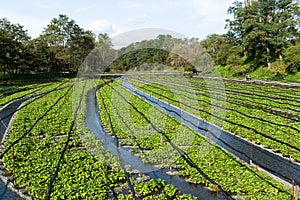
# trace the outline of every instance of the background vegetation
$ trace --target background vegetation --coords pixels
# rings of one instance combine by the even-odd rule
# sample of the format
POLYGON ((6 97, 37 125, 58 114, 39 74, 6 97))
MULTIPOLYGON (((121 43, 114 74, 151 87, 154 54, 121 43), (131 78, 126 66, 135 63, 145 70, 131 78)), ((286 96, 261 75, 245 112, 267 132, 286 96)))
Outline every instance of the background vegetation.
MULTIPOLYGON (((20 24, 13 24, 4 18, 0 20, 0 77, 12 75, 44 73, 52 75, 58 73, 76 74, 85 57, 97 46, 101 44, 110 48, 112 56, 116 54, 120 55, 119 59, 108 66, 97 66, 99 70, 114 71, 121 71, 139 67, 150 67, 146 64, 157 63, 186 71, 190 71, 199 66, 192 66, 179 56, 157 48, 138 49, 139 46, 153 46, 164 43, 178 49, 184 45, 195 44, 204 47, 213 59, 223 77, 243 77, 250 74, 255 78, 270 80, 282 80, 298 82, 300 77, 299 71, 300 67, 300 36, 299 29, 300 17, 299 4, 294 0, 245 0, 244 2, 236 1, 228 9, 228 13, 232 15, 232 19, 226 21, 227 33, 222 35, 212 34, 200 42, 198 38, 186 39, 175 39, 168 35, 160 35, 155 39, 132 44, 125 48, 118 50, 113 49, 109 36, 105 33, 96 35, 91 31, 83 29, 73 20, 64 15, 52 19, 39 37, 32 39, 20 24), (175 41, 178 46, 173 46, 175 41)), ((101 58, 101 49, 93 52, 96 58, 101 58)), ((210 71, 208 75, 214 75, 215 71, 210 71)))

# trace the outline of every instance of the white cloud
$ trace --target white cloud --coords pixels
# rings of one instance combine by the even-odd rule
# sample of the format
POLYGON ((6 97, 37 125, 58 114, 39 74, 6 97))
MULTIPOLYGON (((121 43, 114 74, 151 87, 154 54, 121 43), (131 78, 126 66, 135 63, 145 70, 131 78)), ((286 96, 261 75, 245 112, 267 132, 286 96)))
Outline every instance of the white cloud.
POLYGON ((96 20, 89 23, 88 28, 89 29, 90 29, 98 33, 104 33, 113 34, 117 32, 118 31, 116 25, 113 23, 109 21, 104 19, 99 19, 101 20, 96 20))
POLYGON ((130 17, 128 21, 131 23, 136 24, 144 23, 148 20, 149 16, 146 14, 139 14, 137 15, 136 15, 132 17, 130 17))
POLYGON ((95 6, 88 6, 90 7, 85 7, 79 8, 73 11, 74 14, 82 14, 86 13, 95 8, 95 6))

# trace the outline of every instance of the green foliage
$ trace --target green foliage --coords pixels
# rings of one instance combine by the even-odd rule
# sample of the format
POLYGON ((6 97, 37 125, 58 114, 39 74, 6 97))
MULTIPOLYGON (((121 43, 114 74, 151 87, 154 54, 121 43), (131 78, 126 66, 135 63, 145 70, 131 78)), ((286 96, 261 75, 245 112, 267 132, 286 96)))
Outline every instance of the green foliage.
POLYGON ((269 68, 270 71, 275 74, 275 76, 285 75, 286 73, 286 69, 287 67, 285 63, 283 62, 285 61, 279 60, 274 61, 276 62, 271 63, 271 66, 269 68))
POLYGON ((151 71, 151 63, 156 63, 165 64, 168 56, 168 52, 165 51, 160 49, 154 49, 147 48, 145 49, 140 49, 134 50, 125 54, 120 57, 115 61, 114 62, 112 66, 112 70, 122 70, 126 71, 130 69, 136 69, 140 71, 151 71), (147 64, 149 64, 149 68, 147 70, 147 64))
POLYGON ((203 74, 204 76, 217 77, 223 77, 232 78, 234 75, 234 71, 233 73, 230 69, 231 65, 223 66, 218 65, 210 71, 207 72, 203 74))
POLYGON ((284 80, 288 82, 294 82, 299 83, 300 81, 300 72, 298 72, 294 74, 288 74, 288 75, 284 77, 284 80))
MULTIPOLYGON (((110 84, 143 113, 172 140, 174 144, 186 146, 184 150, 193 161, 228 192, 251 199, 290 199, 290 194, 284 189, 282 185, 264 174, 248 168, 242 163, 236 161, 234 157, 221 149, 209 143, 206 139, 199 136, 193 131, 184 126, 180 126, 178 121, 157 110, 155 107, 132 95, 117 83, 110 84), (202 156, 203 146, 210 147, 208 156, 202 156), (188 142, 186 138, 193 138, 193 143, 188 142), (277 188, 272 187, 269 183, 275 184, 277 188), (151 117, 154 113, 155 118, 151 117)), ((15 146, 13 153, 9 152, 3 159, 5 167, 15 179, 17 185, 27 190, 29 194, 41 199, 45 197, 46 190, 66 138, 72 118, 72 95, 68 94, 33 130, 32 133, 15 146)), ((116 167, 104 165, 108 162, 115 162, 98 144, 99 152, 93 144, 95 156, 89 152, 88 145, 86 150, 79 149, 84 144, 84 138, 78 138, 80 132, 89 132, 84 126, 78 126, 72 137, 68 150, 64 158, 59 175, 55 181, 51 199, 108 199, 107 192, 125 182, 124 174, 116 167)), ((182 160, 179 155, 169 153, 167 142, 159 137, 147 122, 142 123, 140 115, 133 109, 127 109, 125 100, 119 97, 115 102, 116 94, 111 87, 106 86, 99 91, 103 94, 106 105, 111 115, 116 133, 120 138, 127 139, 132 145, 141 147, 136 150, 142 156, 150 156, 148 161, 157 162, 161 158, 168 160, 168 164, 175 166, 179 169, 181 175, 186 176, 195 183, 208 186, 214 189, 213 185, 207 183, 201 175, 182 160), (137 127, 145 127, 143 135, 134 133, 142 131, 137 127), (148 155, 143 153, 143 146, 149 150, 148 155), (129 127, 120 126, 125 121, 129 127), (116 113, 117 108, 120 115, 116 113)), ((47 95, 20 111, 16 117, 9 140, 6 146, 25 132, 36 119, 60 96, 67 90, 63 90, 47 95)), ((151 180, 134 185, 137 194, 141 197, 147 199, 196 199, 190 195, 181 195, 173 185, 166 184, 160 179, 151 179, 151 180)), ((285 123, 283 116, 268 115, 261 111, 262 107, 250 111, 249 107, 254 107, 257 103, 269 105, 283 109, 280 100, 271 101, 266 99, 243 96, 231 94, 227 94, 229 108, 236 108, 236 103, 243 105, 247 101, 247 105, 239 106, 239 111, 257 117, 263 115, 266 120, 278 123, 285 123), (231 102, 234 98, 236 102, 231 102)), ((299 105, 292 101, 298 91, 271 89, 263 86, 254 90, 252 85, 237 85, 233 83, 227 83, 228 88, 241 92, 252 91, 256 93, 267 95, 279 95, 283 93, 288 96, 289 109, 296 109, 299 105)), ((163 99, 172 104, 172 99, 186 102, 191 101, 193 97, 179 97, 174 90, 166 90, 162 87, 157 87, 153 84, 148 84, 138 88, 147 92, 152 91, 151 95, 163 94, 171 99, 163 99)), ((254 127, 258 124, 255 120, 247 118, 232 111, 228 111, 227 120, 234 120, 254 127)), ((289 151, 273 144, 273 143, 253 134, 253 141, 269 146, 287 156, 289 151)), ((265 125, 264 129, 272 133, 276 137, 285 139, 285 131, 273 125, 265 125)), ((204 101, 198 106, 211 113, 210 98, 199 96, 199 100, 204 101)), ((101 121, 110 129, 102 104, 99 100, 101 121)), ((202 82, 191 79, 190 81, 197 90, 206 92, 202 82)), ((248 137, 250 133, 247 129, 236 128, 237 133, 244 137, 248 137)), ((291 143, 298 146, 297 134, 291 129, 291 143)), ((209 120, 214 120, 203 113, 193 112, 186 107, 181 108, 209 120)), ((78 117, 78 123, 84 125, 84 115, 83 109, 78 117)), ((119 195, 120 199, 132 199, 131 195, 119 195)), ((293 158, 299 160, 298 152, 290 152, 293 158)), ((225 129, 235 130, 235 127, 225 124, 225 129)), ((88 89, 93 87, 92 81, 87 84, 88 89)), ((171 80, 174 85, 178 84, 175 79, 171 80)), ((297 124, 290 123, 291 126, 298 128, 297 124)), ((79 92, 82 85, 76 85, 79 92)), ((176 86, 184 88, 189 86, 178 85, 176 86)), ((50 86, 55 88, 57 83, 50 86)))
MULTIPOLYGON (((300 127, 295 118, 286 116, 286 108, 291 113, 296 114, 297 107, 300 105, 293 100, 298 98, 297 90, 280 88, 280 87, 271 88, 267 86, 251 85, 230 82, 226 82, 227 98, 226 102, 220 99, 215 99, 207 95, 201 97, 193 94, 176 91, 175 95, 180 96, 180 102, 172 100, 173 92, 171 93, 162 86, 157 85, 151 89, 151 91, 143 89, 142 90, 167 102, 174 105, 182 104, 195 105, 191 107, 186 106, 185 110, 206 120, 223 127, 224 129, 246 138, 251 139, 257 143, 261 144, 281 153, 287 157, 291 157, 300 162, 300 153, 296 150, 289 150, 289 147, 268 139, 257 133, 253 134, 252 130, 256 130, 264 133, 279 140, 286 142, 295 146, 299 146, 300 144, 297 139, 297 133, 300 129, 300 127), (212 116, 213 113, 212 106, 221 106, 219 109, 226 111, 226 116, 221 122, 216 118, 220 115, 215 112, 216 116, 212 116), (269 106, 281 111, 281 114, 271 111, 269 106), (272 98, 282 98, 283 93, 286 97, 286 101, 282 104, 282 100, 272 98), (290 134, 290 138, 286 138, 287 130, 290 134), (246 126, 247 128, 239 126, 239 124, 246 126), (195 104, 195 98, 198 102, 195 104), (225 102, 227 104, 222 106, 225 102), (289 122, 287 125, 287 119, 289 122)), ((200 92, 205 92, 211 95, 221 95, 216 91, 205 88, 207 82, 196 79, 189 80, 194 86, 192 87, 184 86, 174 80, 168 83, 175 87, 183 87, 186 89, 193 89, 200 92)), ((210 85, 219 85, 218 81, 209 81, 210 85)))
POLYGON ((26 59, 27 50, 26 47, 26 43, 30 38, 28 35, 27 31, 22 28, 24 27, 18 24, 11 24, 6 18, 2 18, 1 20, 0 18, 0 68, 3 72, 4 77, 6 73, 16 74, 21 72, 23 69, 22 67, 28 63, 25 62, 29 60, 26 59))
MULTIPOLYGON (((174 186, 170 184, 166 184, 163 180, 158 178, 159 179, 152 179, 146 182, 141 182, 134 186, 135 190, 136 193, 138 197, 147 200, 167 200, 165 199, 172 200, 180 200, 178 199, 192 200, 199 199, 189 194, 185 194, 179 195, 178 193, 178 189, 174 186)), ((123 195, 125 194, 120 194, 119 196, 118 194, 118 199, 125 200, 131 200, 133 199, 131 194, 123 195)))
MULTIPOLYGON (((232 49, 233 45, 229 39, 226 35, 221 35, 213 34, 211 35, 210 35, 204 40, 200 42, 200 43, 212 57, 213 58, 216 65, 220 65, 225 66, 227 63, 228 57, 230 57, 233 52, 231 52, 231 47, 232 49)), ((237 52, 234 52, 236 56, 238 56, 237 52)))
POLYGON ((139 184, 134 186, 135 192, 136 192, 138 196, 143 197, 147 196, 159 191, 159 190, 165 186, 165 184, 163 180, 161 179, 151 179, 151 180, 147 182, 143 182, 139 184))
POLYGON ((45 29, 43 33, 38 38, 30 40, 27 31, 23 30, 23 26, 16 24, 12 24, 5 18, 0 20, 0 42, 1 46, 0 53, 0 70, 2 70, 4 76, 7 74, 16 74, 48 72, 52 73, 63 72, 76 72, 86 56, 95 46, 95 39, 93 33, 90 31, 85 31, 76 24, 74 20, 70 20, 66 15, 59 15, 59 18, 53 18, 49 25, 45 29))
POLYGON ((246 60, 246 59, 247 58, 242 56, 242 51, 241 47, 237 46, 236 46, 229 48, 229 53, 230 53, 228 57, 227 56, 226 64, 233 66, 239 66, 244 64, 246 60))
POLYGON ((95 45, 95 39, 91 31, 86 31, 79 27, 74 20, 70 19, 65 15, 59 15, 59 18, 53 18, 50 23, 45 29, 42 35, 38 39, 41 43, 39 44, 47 45, 41 48, 48 49, 48 54, 52 55, 52 59, 47 62, 50 68, 51 73, 66 71, 71 72, 76 72, 81 64, 82 64, 83 60, 94 47, 95 45))
MULTIPOLYGON (((67 136, 73 117, 72 103, 76 104, 70 91, 65 98, 60 101, 58 105, 53 108, 33 129, 31 133, 20 141, 20 143, 16 144, 10 152, 6 154, 3 160, 6 170, 8 170, 16 182, 17 187, 25 188, 28 194, 40 199, 44 199, 47 192, 47 188, 56 166, 65 142, 66 142, 67 136)), ((83 128, 78 128, 72 131, 71 135, 72 139, 68 145, 68 149, 61 164, 59 174, 54 183, 51 199, 103 199, 107 198, 107 192, 125 181, 123 173, 112 165, 108 166, 103 162, 87 150, 88 146, 83 147, 84 138, 80 138, 81 131, 88 131, 83 128)), ((20 136, 25 133, 38 117, 42 115, 60 96, 66 92, 66 88, 49 94, 37 100, 18 112, 13 124, 9 139, 5 144, 5 147, 20 136)), ((84 123, 84 113, 79 113, 78 119, 77 123, 84 123)), ((99 154, 108 160, 111 159, 104 150, 99 154)), ((50 87, 55 88, 58 84, 54 84, 50 87)), ((95 153, 97 146, 93 145, 95 153)), ((77 89, 82 87, 76 85, 77 89)))
POLYGON ((297 28, 300 18, 299 11, 299 7, 296 1, 292 0, 267 0, 269 1, 261 0, 256 1, 250 0, 243 3, 238 1, 234 2, 232 6, 228 9, 228 13, 233 15, 233 20, 226 20, 227 24, 226 26, 229 30, 228 36, 236 37, 239 45, 244 47, 247 55, 250 61, 254 61, 260 65, 266 65, 278 59, 282 54, 285 48, 292 45, 299 34, 297 28))
POLYGON ((232 72, 232 77, 243 77, 249 72, 251 67, 250 66, 249 64, 245 64, 243 65, 231 65, 229 68, 230 72, 232 72))
MULTIPOLYGON (((268 176, 254 169, 250 169, 220 148, 211 144, 207 140, 185 126, 174 129, 171 128, 180 123, 174 119, 173 126, 166 126, 162 129, 164 133, 168 133, 172 141, 176 145, 186 145, 187 149, 184 150, 191 160, 207 173, 210 177, 220 184, 223 188, 231 194, 241 196, 245 196, 250 199, 262 199, 266 198, 277 199, 289 199, 291 195, 284 188, 282 184, 273 180, 268 176), (192 138, 193 142, 184 143, 183 141, 188 138, 192 138), (208 151, 208 156, 203 156, 203 151, 208 151), (275 188, 269 184, 274 184, 278 188, 275 188)), ((195 169, 191 167, 178 155, 171 155, 171 159, 168 163, 180 170, 180 174, 188 178, 196 184, 205 185, 214 189, 215 187, 207 182, 195 169)), ((151 192, 159 190, 153 180, 147 184, 142 184, 136 188, 140 193, 146 199, 173 199, 176 192, 176 188, 165 185, 161 193, 153 196, 151 192)), ((147 162, 154 163, 169 159, 166 152, 171 152, 171 150, 166 150, 165 141, 162 146, 159 139, 152 139, 153 148, 147 153, 143 153, 143 149, 138 149, 140 156, 147 162)), ((160 98, 171 104, 175 103, 171 100, 180 95, 162 87, 149 84, 145 85, 136 81, 130 80, 131 84, 147 93, 160 98)), ((121 137, 127 137, 129 140, 138 130, 133 127, 139 122, 133 119, 140 119, 136 113, 131 110, 131 120, 124 115, 119 116, 117 115, 112 115, 114 124, 119 125, 125 123, 131 128, 124 129, 118 128, 116 134, 121 137), (127 122, 122 122, 118 119, 122 116, 127 122)), ((140 99, 133 98, 129 92, 125 90, 118 84, 115 83, 111 85, 129 100, 139 110, 144 113, 149 118, 149 110, 157 109, 140 99)), ((108 98, 106 102, 112 114, 114 109, 118 109, 120 113, 125 113, 127 103, 123 100, 118 101, 118 105, 123 105, 120 107, 114 107, 113 105, 117 96, 109 95, 104 98, 108 98)), ((210 103, 211 99, 201 95, 197 95, 202 102, 199 105, 201 109, 208 112, 212 112, 210 103)), ((233 112, 228 112, 228 120, 233 121, 235 114, 238 122, 248 122, 252 125, 255 120, 246 119, 233 112)), ((196 112, 186 106, 181 108, 195 115, 201 116, 202 118, 216 122, 216 120, 209 116, 204 112, 196 112)), ((190 102, 194 97, 183 92, 181 93, 188 96, 185 98, 180 96, 179 101, 190 102)), ((110 87, 105 87, 100 90, 103 94, 109 94, 114 93, 110 87)), ((143 146, 145 138, 138 138, 133 139, 138 146, 143 146)), ((174 86, 183 88, 191 86, 186 86, 176 83, 176 79, 169 80, 174 86)), ((240 133, 246 133, 240 136, 246 137, 250 135, 245 128, 242 130, 236 130, 240 133)), ((156 126, 160 127, 161 120, 156 121, 151 118, 151 122, 156 126)), ((154 117, 162 120, 164 113, 158 112, 154 117)), ((277 122, 281 117, 269 116, 268 118, 277 122)), ((255 136, 255 141, 260 141, 265 144, 273 144, 264 142, 260 137, 255 136)), ((190 80, 190 82, 196 87, 200 80, 190 80)), ((260 116, 259 109, 255 112, 250 112, 255 116, 260 116)), ((252 90, 246 86, 240 90, 242 91, 252 90)), ((246 108, 240 106, 241 112, 247 112, 246 108)), ((204 81, 197 90, 203 90, 204 81)), ((231 99, 237 98, 233 94, 227 97, 231 99)), ((286 133, 276 132, 281 137, 286 133)), ((234 102, 230 102, 228 106, 235 106, 234 102)), ((247 97, 238 101, 243 103, 247 97)), ((100 116, 105 114, 101 108, 100 116)), ((272 126, 267 128, 273 133, 272 126)), ((256 100, 253 104, 260 102, 262 100, 256 100)), ((174 199, 185 198, 179 196, 174 199)), ((163 78, 159 81, 167 81, 163 78)), ((144 127, 149 126, 145 122, 144 127)), ((190 104, 196 107, 197 104, 190 104)), ((221 105, 223 103, 214 102, 221 105)), ((105 123, 105 118, 101 121, 105 123)), ((191 197, 186 197, 189 199, 194 199, 191 197)), ((261 93, 261 89, 257 89, 261 93)), ((281 102, 277 102, 279 106, 281 102)), ((223 127, 227 128, 227 124, 223 127)))
MULTIPOLYGON (((259 67, 254 71, 250 73, 250 76, 254 79, 264 80, 268 81, 272 80, 274 75, 273 74, 271 71, 266 68, 262 66, 260 67, 259 67)), ((243 76, 242 78, 244 78, 243 76)))
POLYGON ((298 43, 297 45, 293 46, 290 47, 285 50, 284 55, 284 62, 285 62, 287 66, 287 70, 292 73, 296 73, 296 72, 300 71, 300 54, 299 56, 300 48, 300 44, 298 43))
POLYGON ((111 71, 125 71, 129 70, 138 71, 152 71, 156 70, 165 71, 193 71, 196 67, 200 67, 204 68, 207 66, 213 65, 212 60, 208 54, 204 51, 198 40, 194 38, 188 39, 183 39, 173 38, 169 35, 159 35, 157 38, 134 43, 122 48, 117 52, 118 57, 110 66, 111 71))

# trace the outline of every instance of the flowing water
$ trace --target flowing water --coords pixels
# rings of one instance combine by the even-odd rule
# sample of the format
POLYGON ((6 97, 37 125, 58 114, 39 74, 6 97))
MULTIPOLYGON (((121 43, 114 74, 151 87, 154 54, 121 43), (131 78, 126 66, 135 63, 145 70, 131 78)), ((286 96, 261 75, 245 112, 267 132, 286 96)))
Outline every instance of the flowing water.
MULTIPOLYGON (((23 98, 15 101, 8 104, 0 110, 0 120, 1 118, 0 125, 0 140, 1 142, 5 132, 5 131, 13 115, 7 116, 18 109, 19 107, 27 98, 23 98), (4 119, 2 118, 7 117, 4 119)), ((9 189, 6 184, 1 181, 0 182, 0 200, 8 200, 21 199, 18 195, 9 189)))
MULTIPOLYGON (((217 197, 216 193, 212 192, 207 189, 187 182, 181 177, 176 175, 172 176, 166 174, 167 169, 161 169, 149 164, 144 164, 142 160, 138 157, 133 155, 128 149, 121 146, 115 144, 114 139, 106 132, 101 124, 99 114, 99 109, 97 103, 95 91, 93 89, 88 92, 86 100, 86 124, 89 129, 94 135, 97 139, 101 141, 106 149, 116 156, 118 155, 125 165, 130 165, 131 170, 137 170, 153 178, 161 178, 167 183, 173 184, 175 186, 182 192, 187 194, 191 194, 198 197, 200 199, 211 200, 209 199, 215 200, 217 197)), ((218 199, 222 199, 219 193, 218 199)))
POLYGON ((285 158, 278 154, 273 153, 272 151, 265 148, 261 146, 254 144, 249 141, 237 136, 230 133, 191 114, 165 102, 160 100, 132 87, 126 78, 123 84, 126 89, 136 95, 143 99, 149 103, 155 106, 162 111, 174 117, 178 120, 182 121, 182 123, 206 137, 208 136, 207 131, 204 130, 209 130, 211 134, 209 136, 211 141, 215 142, 216 144, 230 152, 246 162, 254 164, 258 166, 272 174, 290 183, 294 180, 298 184, 300 184, 300 166, 298 163, 292 162, 289 159, 285 158))

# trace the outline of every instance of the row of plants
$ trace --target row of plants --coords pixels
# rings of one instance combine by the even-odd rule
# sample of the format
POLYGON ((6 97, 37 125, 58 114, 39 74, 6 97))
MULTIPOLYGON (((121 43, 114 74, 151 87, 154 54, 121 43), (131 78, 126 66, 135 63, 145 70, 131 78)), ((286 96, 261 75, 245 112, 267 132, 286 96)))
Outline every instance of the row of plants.
MULTIPOLYGON (((296 126, 300 116, 296 115, 292 115, 283 107, 281 107, 281 112, 278 110, 269 109, 274 105, 273 101, 266 102, 267 107, 263 107, 257 102, 253 101, 253 97, 242 97, 238 94, 222 94, 225 96, 216 96, 218 95, 222 95, 221 93, 217 94, 205 91, 197 91, 192 88, 185 88, 179 85, 166 84, 163 82, 151 82, 147 81, 146 83, 152 84, 152 87, 158 88, 163 91, 164 89, 168 91, 172 90, 173 96, 177 96, 181 98, 189 98, 195 102, 193 102, 195 105, 203 103, 200 101, 206 101, 200 97, 209 99, 209 101, 204 102, 213 106, 218 106, 216 105, 224 106, 228 109, 236 108, 237 107, 241 108, 245 108, 254 113, 258 111, 264 111, 259 114, 252 117, 261 118, 263 115, 265 122, 272 122, 277 123, 278 121, 281 125, 294 128, 293 125, 296 126), (294 123, 287 124, 287 119, 294 123), (274 117, 279 117, 280 119, 274 119, 274 117)), ((138 85, 136 81, 134 84, 139 87, 146 84, 142 81, 138 83, 138 85)), ((174 101, 178 107, 179 102, 174 101)))
POLYGON ((285 88, 278 86, 266 86, 258 84, 244 84, 233 82, 227 82, 221 83, 217 81, 204 81, 200 79, 189 79, 194 86, 193 89, 198 90, 203 90, 203 85, 208 84, 214 86, 218 86, 216 87, 208 87, 209 90, 215 90, 220 85, 224 84, 225 88, 225 92, 228 93, 236 94, 240 96, 252 97, 257 103, 262 102, 266 104, 268 102, 273 102, 272 107, 276 107, 280 109, 291 111, 296 110, 299 114, 299 109, 300 103, 299 98, 300 96, 299 89, 295 88, 285 88))
MULTIPOLYGON (((113 83, 100 89, 98 93, 98 98, 101 121, 104 126, 109 129, 109 131, 113 136, 112 132, 116 133, 119 140, 121 140, 121 145, 126 146, 130 146, 132 152, 139 153, 141 158, 147 161, 147 157, 144 151, 154 150, 155 151, 161 148, 159 146, 166 146, 166 141, 158 134, 152 129, 150 124, 141 115, 137 115, 136 111, 130 106, 126 107, 126 101, 123 97, 127 98, 129 93, 123 93, 123 91, 115 90, 117 83, 113 83), (131 118, 133 123, 126 123, 131 118), (106 111, 107 109, 109 112, 109 117, 106 111), (121 104, 123 109, 119 109, 121 104), (104 104, 102 104, 102 100, 104 100, 104 104)), ((136 184, 134 184, 134 190, 137 197, 144 199, 198 199, 190 194, 182 194, 173 184, 165 184, 164 180, 151 178, 149 181, 136 184)), ((166 122, 165 126, 169 126, 170 131, 165 133, 171 137, 173 137, 174 132, 170 130, 179 126, 173 123, 173 119, 169 117, 160 116, 164 118, 156 118, 155 122, 166 122), (176 127, 170 127, 174 125, 176 127)), ((152 109, 151 105, 145 104, 140 111, 144 113, 148 116, 149 112, 149 109, 152 109)), ((133 199, 131 194, 123 195, 125 194, 120 194, 117 199, 133 199)), ((159 111, 156 110, 152 110, 151 115, 159 111)), ((162 164, 155 162, 151 163, 152 164, 162 164)), ((135 103, 133 99, 132 103, 135 103)), ((148 163, 150 164, 148 159, 148 163)))
POLYGON ((299 89, 291 88, 290 89, 272 86, 267 86, 256 84, 245 84, 233 82, 221 81, 202 79, 198 79, 178 77, 139 77, 139 80, 148 81, 155 81, 169 85, 182 88, 191 89, 198 91, 207 92, 212 95, 225 96, 229 98, 238 97, 242 99, 251 97, 252 101, 260 105, 268 106, 268 102, 272 101, 272 108, 284 109, 283 111, 293 112, 294 111, 299 113, 299 109, 300 104, 299 100, 298 100, 300 96, 299 89))
POLYGON ((232 80, 212 79, 209 77, 202 77, 194 78, 179 76, 156 76, 146 75, 148 76, 139 76, 140 79, 145 80, 157 80, 172 83, 176 83, 181 85, 192 86, 200 86, 203 88, 209 87, 213 89, 215 85, 216 90, 220 86, 224 86, 229 89, 236 91, 245 92, 253 92, 257 94, 263 95, 267 97, 281 97, 282 94, 284 94, 288 97, 295 97, 300 96, 299 90, 294 87, 282 86, 282 87, 269 84, 270 85, 265 85, 257 83, 247 82, 236 81, 232 80))
POLYGON ((266 85, 259 84, 248 82, 240 82, 228 81, 224 80, 224 81, 210 79, 192 78, 187 78, 188 81, 192 84, 199 85, 204 83, 208 83, 212 85, 217 85, 224 84, 226 88, 230 88, 232 90, 248 92, 250 91, 259 94, 269 97, 279 97, 283 94, 287 95, 287 97, 291 97, 300 96, 299 91, 295 88, 282 87, 278 86, 266 85))
POLYGON ((36 86, 37 88, 37 84, 31 84, 33 83, 26 85, 7 85, 9 84, 0 85, 0 98, 2 98, 9 95, 22 91, 35 88, 36 86))
MULTIPOLYGON (((133 186, 137 197, 148 200, 161 200, 172 199, 177 200, 181 199, 190 200, 194 200, 198 198, 189 194, 185 194, 179 195, 179 191, 174 185, 170 184, 166 184, 162 179, 158 178, 156 179, 151 179, 148 181, 139 183, 133 186)), ((118 199, 123 200, 129 200, 133 199, 132 195, 130 194, 120 194, 119 196, 118 194, 118 199)))
MULTIPOLYGON (((248 199, 291 199, 291 193, 280 183, 274 180, 267 175, 254 169, 250 169, 243 163, 239 161, 232 155, 212 144, 205 138, 183 125, 177 120, 167 115, 148 103, 134 95, 122 87, 122 80, 101 88, 99 92, 104 96, 106 106, 110 112, 113 126, 116 134, 135 150, 145 163, 156 164, 166 167, 168 166, 171 170, 177 169, 181 175, 192 182, 215 190, 216 186, 203 177, 198 170, 187 164, 178 151, 174 149, 171 143, 179 148, 201 169, 214 180, 226 191, 232 195, 242 196, 248 199), (152 146, 152 148, 143 148, 148 146, 152 146), (150 145, 144 145, 146 141, 150 145)), ((109 130, 110 126, 107 120, 101 104, 100 105, 100 114, 102 122, 109 130)))
MULTIPOLYGON (((68 81, 70 80, 59 80, 61 81, 57 81, 50 83, 40 83, 42 84, 36 83, 25 85, 19 85, 8 89, 4 89, 4 87, 2 92, 0 86, 0 107, 15 99, 20 98, 31 95, 41 93, 54 88, 57 87, 61 87, 72 84, 68 81)), ((7 87, 6 85, 5 88, 7 87)))
MULTIPOLYGON (((288 146, 265 137, 266 135, 296 147, 300 146, 299 139, 298 141, 300 126, 298 119, 293 120, 287 116, 281 116, 267 109, 263 109, 257 105, 259 102, 251 102, 252 98, 249 97, 238 100, 239 96, 238 94, 228 97, 226 101, 211 94, 203 93, 199 95, 185 90, 180 90, 180 87, 168 87, 168 85, 162 84, 153 84, 136 81, 131 80, 132 85, 141 90, 147 93, 163 100, 212 123, 224 128, 224 129, 260 144, 272 149, 276 152, 280 152, 283 156, 290 157, 300 162, 300 155, 299 151, 288 146)), ((272 107, 274 101, 268 101, 269 107, 272 107)))
MULTIPOLYGON (((27 131, 38 118, 52 105, 61 97, 66 94, 66 96, 59 101, 57 105, 52 108, 48 114, 35 125, 31 132, 18 143, 4 156, 3 161, 5 168, 13 178, 18 188, 26 189, 29 195, 39 199, 45 199, 50 181, 54 173, 61 153, 67 140, 67 134, 70 130, 70 126, 73 120, 74 110, 78 105, 78 100, 83 88, 83 82, 78 81, 72 89, 67 88, 50 93, 39 99, 18 112, 14 121, 8 140, 5 144, 5 148, 27 131)), ((78 115, 75 128, 71 131, 71 138, 66 152, 63 158, 58 175, 54 182, 51 194, 51 199, 104 199, 109 198, 109 192, 121 184, 125 182, 125 177, 123 172, 117 168, 117 162, 115 165, 108 165, 101 160, 100 156, 107 158, 110 156, 93 137, 85 127, 84 121, 85 115, 84 109, 85 101, 83 101, 78 115), (85 143, 88 140, 96 150, 102 150, 103 154, 94 155, 85 143)), ((94 83, 88 83, 85 89, 86 91, 95 85, 94 83)))

